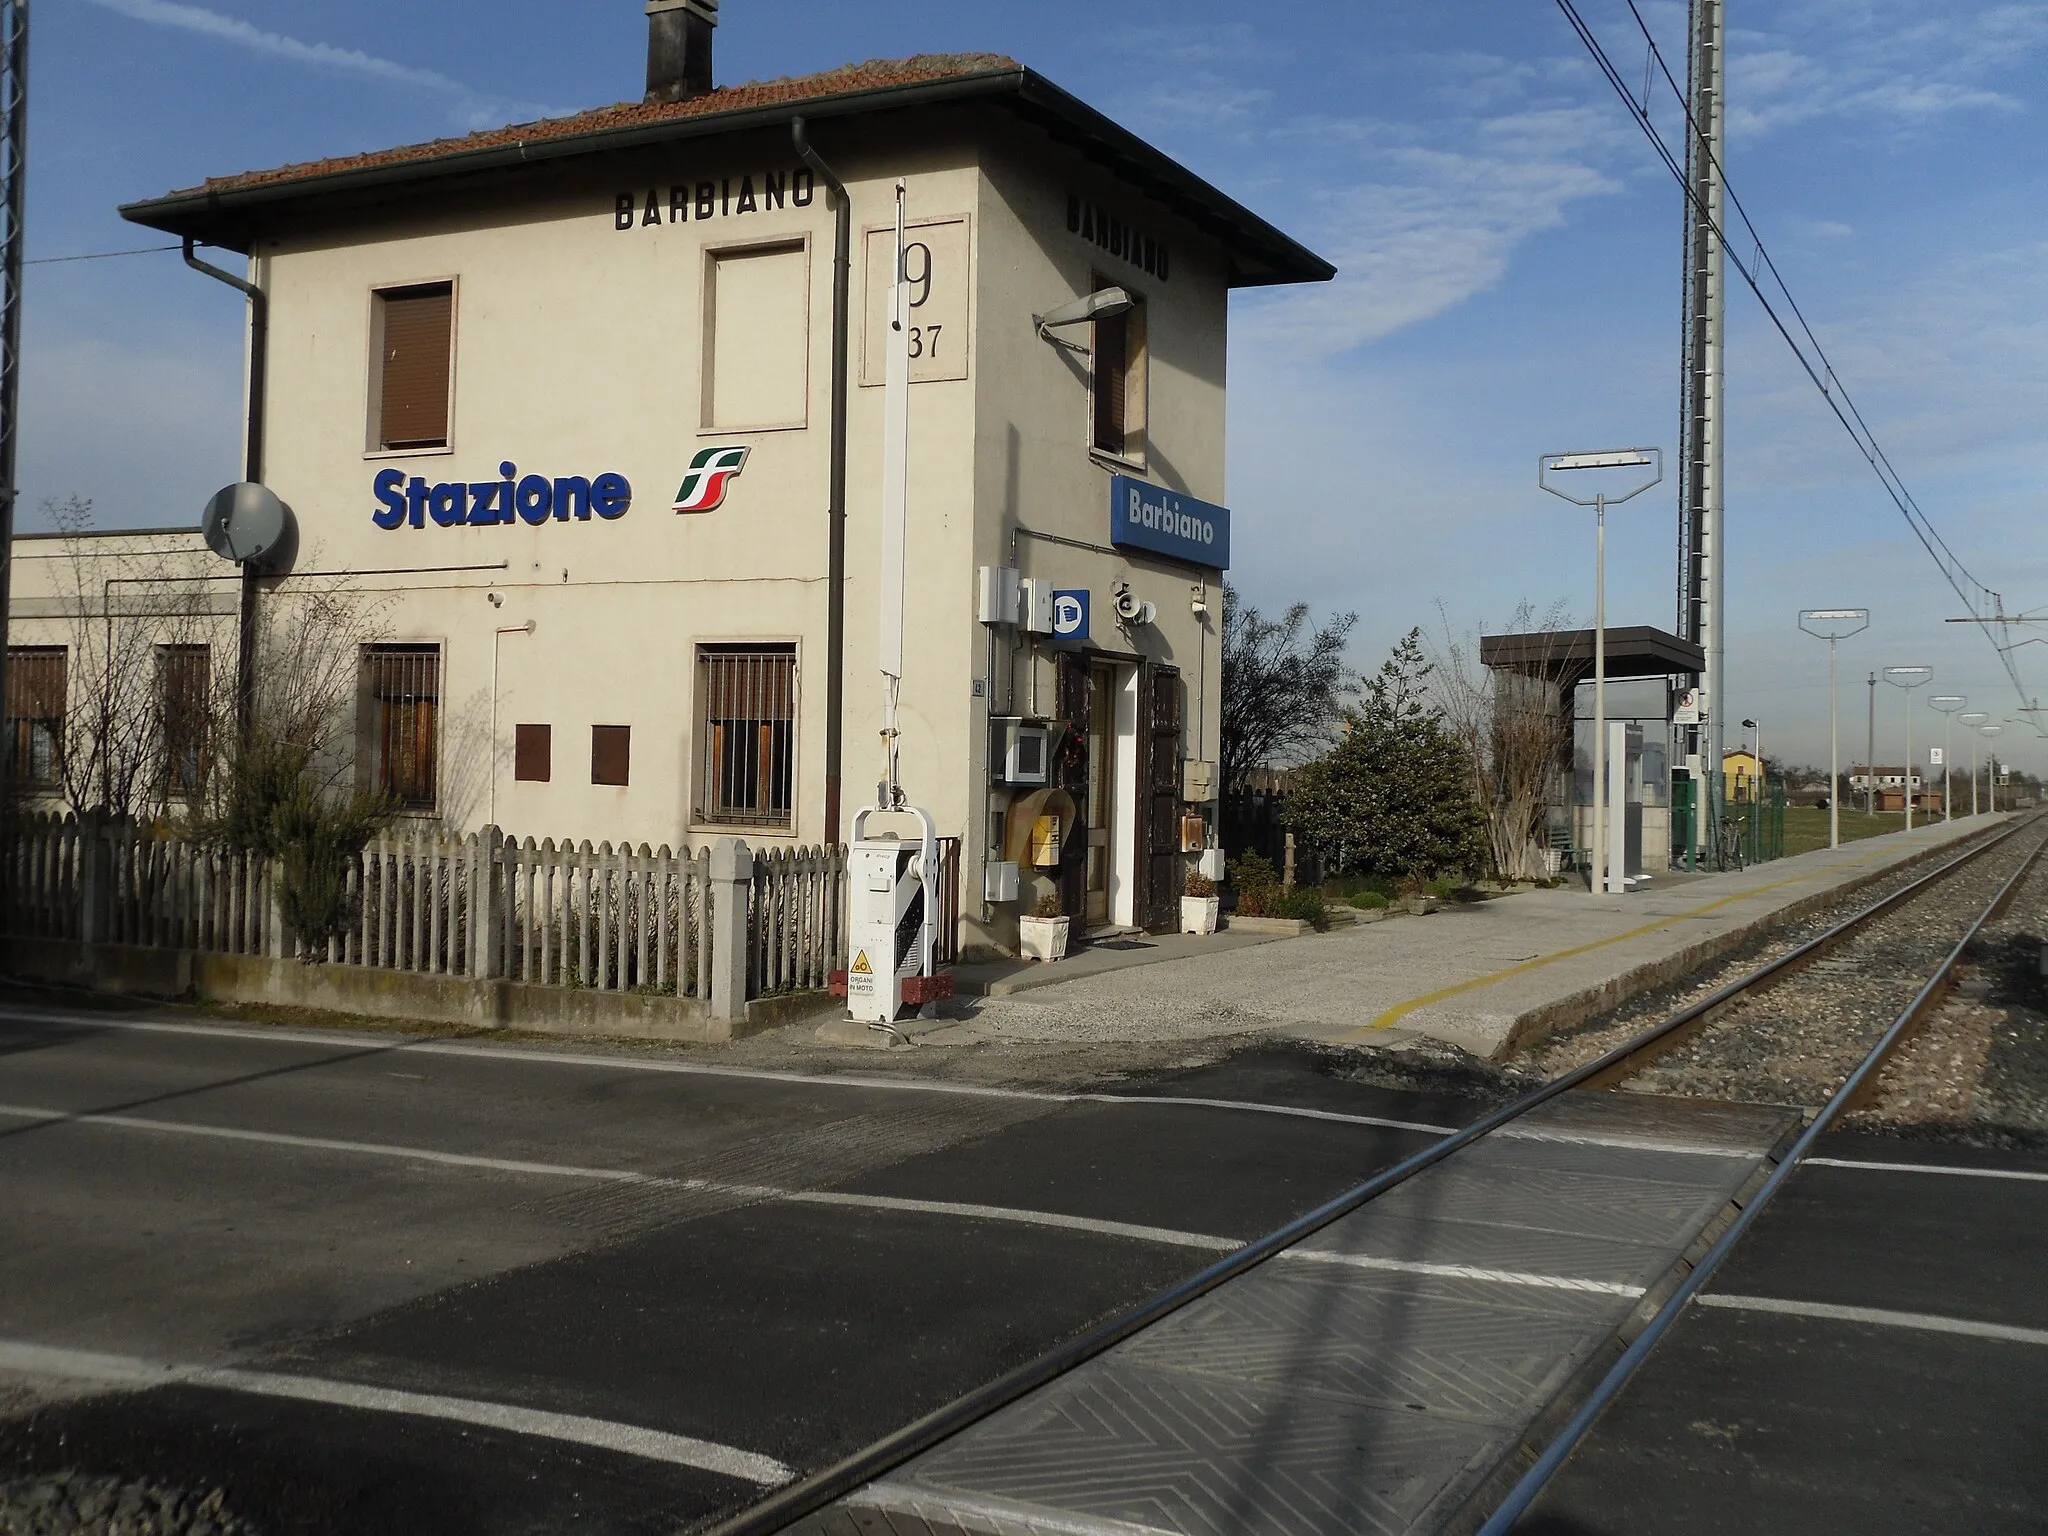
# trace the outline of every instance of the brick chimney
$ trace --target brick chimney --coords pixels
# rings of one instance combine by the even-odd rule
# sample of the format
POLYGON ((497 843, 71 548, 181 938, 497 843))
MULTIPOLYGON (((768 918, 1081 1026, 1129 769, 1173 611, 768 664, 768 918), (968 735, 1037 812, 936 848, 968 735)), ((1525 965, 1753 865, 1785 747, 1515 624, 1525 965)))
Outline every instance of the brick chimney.
POLYGON ((712 45, 719 0, 647 0, 648 36, 646 102, 680 102, 709 93, 713 88, 712 45))

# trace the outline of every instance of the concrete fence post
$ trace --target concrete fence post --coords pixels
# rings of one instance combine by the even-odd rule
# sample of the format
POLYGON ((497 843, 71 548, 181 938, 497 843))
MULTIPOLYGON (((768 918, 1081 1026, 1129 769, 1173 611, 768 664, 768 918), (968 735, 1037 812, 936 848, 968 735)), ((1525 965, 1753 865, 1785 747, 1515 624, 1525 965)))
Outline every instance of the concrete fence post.
POLYGON ((754 868, 754 853, 741 838, 724 838, 712 842, 709 852, 709 882, 711 941, 710 981, 707 991, 712 1021, 730 1024, 744 1022, 747 997, 748 933, 750 899, 754 868))
POLYGON ((507 894, 501 855, 503 835, 496 826, 486 826, 474 835, 471 843, 469 952, 471 977, 480 980, 500 977, 503 973, 503 938, 507 894))
POLYGON ((79 893, 79 939, 86 944, 104 943, 110 940, 113 873, 113 853, 110 827, 105 817, 95 813, 81 817, 78 824, 80 844, 79 893))
POLYGON ((273 959, 294 958, 298 952, 297 936, 285 914, 281 898, 281 890, 284 876, 282 859, 273 859, 267 862, 263 872, 264 918, 264 938, 263 953, 273 959))

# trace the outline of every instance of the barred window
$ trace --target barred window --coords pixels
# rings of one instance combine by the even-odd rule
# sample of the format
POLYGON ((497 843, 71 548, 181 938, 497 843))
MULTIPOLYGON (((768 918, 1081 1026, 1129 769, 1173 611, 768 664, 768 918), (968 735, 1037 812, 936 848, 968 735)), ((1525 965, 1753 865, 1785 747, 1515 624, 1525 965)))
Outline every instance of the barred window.
POLYGON ((7 774, 18 783, 46 786, 55 782, 62 771, 62 754, 67 703, 67 654, 64 646, 47 647, 8 647, 7 654, 4 748, 8 753, 7 774))
POLYGON ((157 650, 159 720, 164 758, 166 794, 174 796, 196 795, 203 782, 208 741, 210 690, 210 651, 206 645, 164 645, 157 650))
POLYGON ((726 646, 699 646, 698 667, 702 754, 698 816, 703 822, 786 830, 793 825, 796 657, 794 645, 726 646))
MULTIPOLYGON (((1091 392, 1091 442, 1097 451, 1120 458, 1143 460, 1145 449, 1147 386, 1147 327, 1143 299, 1133 291, 1131 307, 1122 313, 1098 319, 1092 323, 1091 392)), ((1098 274, 1091 279, 1093 291, 1122 285, 1098 274)))
POLYGON ((440 646, 428 645, 376 645, 365 648, 363 663, 369 788, 393 795, 407 811, 431 811, 436 809, 440 646))

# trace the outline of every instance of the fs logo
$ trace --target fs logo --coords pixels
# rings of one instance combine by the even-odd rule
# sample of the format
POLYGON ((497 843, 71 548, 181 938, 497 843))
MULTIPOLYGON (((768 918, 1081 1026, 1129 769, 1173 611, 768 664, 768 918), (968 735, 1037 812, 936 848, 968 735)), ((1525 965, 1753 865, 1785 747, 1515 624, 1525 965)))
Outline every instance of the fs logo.
POLYGON ((678 514, 710 511, 721 505, 730 481, 742 472, 751 450, 749 446, 729 446, 703 449, 694 456, 676 494, 673 509, 678 514))

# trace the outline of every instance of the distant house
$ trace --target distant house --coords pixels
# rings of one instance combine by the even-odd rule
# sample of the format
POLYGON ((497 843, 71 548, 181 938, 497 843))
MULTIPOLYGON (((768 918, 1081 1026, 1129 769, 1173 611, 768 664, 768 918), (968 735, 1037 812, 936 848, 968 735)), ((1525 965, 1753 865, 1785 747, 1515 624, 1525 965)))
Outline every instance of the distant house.
POLYGON ((1877 765, 1873 768, 1857 765, 1850 770, 1848 782, 1852 791, 1860 795, 1874 790, 1873 801, 1875 809, 1882 812, 1904 812, 1909 778, 1914 810, 1937 814, 1944 808, 1942 791, 1927 789, 1917 764, 1910 771, 1904 766, 1877 765))
POLYGON ((1757 755, 1749 751, 1739 749, 1724 752, 1722 762, 1724 793, 1730 801, 1748 801, 1755 795, 1758 783, 1763 774, 1763 766, 1757 755))

